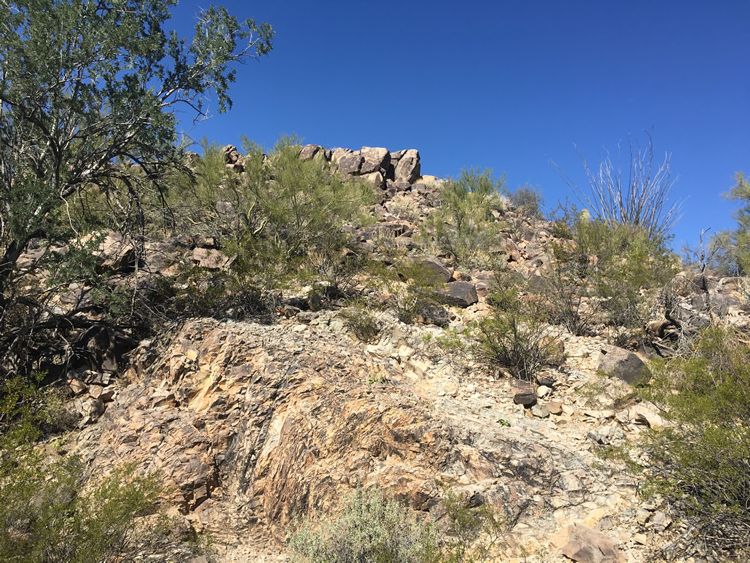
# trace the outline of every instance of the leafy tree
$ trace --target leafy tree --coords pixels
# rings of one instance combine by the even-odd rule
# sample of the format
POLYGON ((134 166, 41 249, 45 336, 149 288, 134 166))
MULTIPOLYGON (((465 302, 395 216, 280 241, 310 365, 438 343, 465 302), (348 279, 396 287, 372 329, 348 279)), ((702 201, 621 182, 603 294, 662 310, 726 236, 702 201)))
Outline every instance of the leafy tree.
MULTIPOLYGON (((65 256, 54 248, 76 238, 80 232, 70 208, 74 198, 85 192, 99 193, 108 205, 110 226, 126 234, 137 252, 143 249, 144 199, 150 193, 160 197, 168 171, 183 167, 184 154, 176 139, 177 108, 187 109, 199 117, 206 116, 211 99, 216 101, 220 112, 232 106, 228 88, 235 78, 235 63, 270 52, 273 32, 270 25, 238 20, 221 7, 211 7, 199 13, 193 38, 189 42, 167 27, 176 0, 0 0, 0 247, 0 369, 17 373, 30 370, 28 354, 19 360, 32 337, 43 338, 48 364, 64 364, 91 338, 106 329, 100 315, 103 306, 95 301, 62 314, 49 304, 53 292, 33 276, 55 261, 65 262, 65 256), (38 250, 31 261, 19 266, 19 260, 30 247, 38 250), (56 347, 50 344, 53 333, 60 341, 56 347)), ((68 283, 81 279, 91 287, 93 275, 80 254, 90 255, 95 243, 70 253, 68 283)))

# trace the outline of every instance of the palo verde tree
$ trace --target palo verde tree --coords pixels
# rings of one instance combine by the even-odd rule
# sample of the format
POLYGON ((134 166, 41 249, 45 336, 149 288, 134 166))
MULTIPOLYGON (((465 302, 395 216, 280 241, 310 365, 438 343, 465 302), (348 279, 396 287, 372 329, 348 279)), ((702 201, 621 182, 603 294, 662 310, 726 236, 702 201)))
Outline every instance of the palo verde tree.
POLYGON ((105 316, 99 311, 83 311, 83 306, 61 313, 49 304, 50 280, 41 283, 34 275, 42 270, 74 272, 63 281, 94 275, 87 266, 91 248, 83 246, 56 253, 54 249, 77 239, 80 232, 69 210, 71 199, 85 190, 96 190, 111 204, 113 227, 125 232, 137 244, 144 227, 143 198, 147 191, 159 195, 166 174, 184 162, 176 131, 178 108, 192 112, 198 117, 206 115, 211 100, 223 111, 232 106, 228 88, 235 79, 235 64, 270 52, 273 32, 270 25, 238 20, 222 7, 210 7, 199 14, 192 38, 184 38, 167 28, 176 0, 0 0, 0 375, 18 374, 29 369, 48 369, 39 358, 41 349, 51 358, 48 363, 61 364, 102 330, 105 316), (67 258, 69 263, 50 267, 51 262, 67 258), (56 337, 59 346, 50 343, 56 337))

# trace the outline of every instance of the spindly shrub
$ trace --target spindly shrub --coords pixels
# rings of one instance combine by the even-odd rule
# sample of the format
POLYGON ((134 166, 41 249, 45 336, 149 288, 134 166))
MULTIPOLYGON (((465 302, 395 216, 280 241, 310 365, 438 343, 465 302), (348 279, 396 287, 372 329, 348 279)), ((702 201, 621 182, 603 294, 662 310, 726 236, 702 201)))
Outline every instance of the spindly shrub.
POLYGON ((494 179, 489 172, 464 171, 458 179, 448 181, 441 188, 440 194, 441 204, 429 217, 422 229, 421 237, 429 243, 435 246, 438 252, 449 256, 459 264, 471 267, 484 267, 493 263, 492 251, 497 245, 497 238, 504 225, 494 216, 504 208, 501 196, 504 190, 504 183, 502 179, 494 179))
POLYGON ((647 392, 650 399, 664 407, 666 415, 674 423, 672 427, 656 435, 648 447, 653 461, 651 469, 651 488, 665 496, 687 526, 683 549, 690 552, 700 546, 717 557, 746 559, 750 554, 750 455, 750 349, 743 335, 727 328, 711 327, 704 331, 688 355, 670 360, 656 366, 654 384, 647 392))
POLYGON ((359 562, 388 563, 396 561, 406 563, 430 563, 436 561, 439 553, 436 534, 432 526, 420 520, 406 507, 394 500, 387 499, 377 492, 359 490, 352 496, 338 515, 326 520, 312 520, 301 524, 291 537, 290 548, 298 560, 313 563, 344 563, 359 562))
POLYGON ((13 460, 5 459, 0 464, 0 497, 4 500, 0 505, 0 551, 4 560, 21 561, 60 561, 82 563, 109 560, 120 556, 132 545, 145 539, 135 534, 136 517, 154 512, 159 488, 156 477, 136 477, 129 466, 121 467, 94 487, 82 490, 83 465, 77 458, 70 456, 48 463, 36 452, 15 450, 13 460))

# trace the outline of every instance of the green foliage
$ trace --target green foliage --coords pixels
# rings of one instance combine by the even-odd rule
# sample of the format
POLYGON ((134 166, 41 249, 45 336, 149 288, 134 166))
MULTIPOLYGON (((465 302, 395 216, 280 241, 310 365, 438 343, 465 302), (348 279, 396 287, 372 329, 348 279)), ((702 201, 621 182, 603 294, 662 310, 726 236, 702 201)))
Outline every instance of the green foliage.
POLYGON ((135 533, 135 518, 154 512, 159 488, 155 476, 141 477, 134 476, 132 467, 124 466, 116 470, 95 486, 82 489, 83 464, 76 457, 68 457, 53 461, 45 461, 36 452, 16 450, 13 460, 0 463, 0 497, 4 500, 0 505, 0 552, 4 561, 58 561, 88 563, 96 561, 111 560, 136 542, 144 543, 144 535, 135 533))
POLYGON ((57 389, 39 389, 44 377, 43 373, 31 378, 17 376, 0 381, 0 450, 10 450, 18 446, 32 443, 44 435, 68 428, 73 422, 73 416, 65 410, 63 394, 57 389))
POLYGON ((446 515, 446 535, 443 539, 442 555, 440 561, 447 563, 462 563, 479 562, 491 560, 492 552, 503 540, 509 529, 508 520, 485 502, 474 505, 466 499, 452 491, 448 491, 442 500, 446 515))
POLYGON ((169 191, 167 199, 181 230, 216 237, 224 241, 226 254, 237 256, 233 268, 235 272, 264 287, 276 287, 291 276, 298 280, 306 275, 315 281, 326 281, 335 285, 342 285, 360 268, 359 256, 344 253, 344 248, 349 241, 343 230, 344 225, 367 222, 367 208, 374 200, 373 190, 365 183, 345 179, 331 172, 325 163, 315 159, 304 162, 298 158, 299 149, 290 139, 282 139, 269 156, 248 143, 248 153, 242 161, 244 172, 240 174, 226 168, 221 149, 206 145, 203 157, 195 160, 193 177, 184 177, 169 191))
POLYGON ((340 514, 329 519, 302 523, 291 537, 290 547, 298 560, 313 563, 350 563, 356 561, 379 563, 401 562, 406 563, 432 562, 437 560, 438 546, 434 529, 417 518, 410 510, 394 500, 388 500, 379 493, 360 490, 356 492, 343 508, 340 514))
POLYGON ((381 326, 376 317, 369 311, 365 307, 360 305, 343 311, 341 314, 348 329, 361 341, 367 343, 375 341, 381 332, 381 326))
POLYGON ((492 314, 477 323, 475 354, 494 371, 505 367, 515 378, 532 381, 539 370, 545 366, 560 360, 556 356, 557 341, 540 321, 533 305, 522 300, 518 289, 507 276, 500 276, 496 282, 496 288, 488 300, 493 306, 492 314))
POLYGON ((750 349, 742 335, 730 329, 711 327, 704 332, 689 355, 661 363, 657 366, 653 386, 648 392, 648 397, 664 407, 673 427, 656 435, 649 449, 654 462, 650 488, 666 496, 696 536, 686 542, 701 541, 711 550, 724 556, 739 557, 750 554, 750 516, 747 511, 750 500, 750 349))
POLYGON ((585 213, 581 213, 571 227, 575 248, 562 259, 571 263, 573 276, 586 278, 594 297, 598 299, 610 325, 631 328, 640 328, 647 317, 647 291, 662 288, 677 272, 677 260, 661 242, 650 239, 647 232, 640 228, 624 224, 609 224, 603 221, 589 219, 585 213))
POLYGON ((720 233, 715 237, 711 244, 715 251, 714 261, 711 265, 731 275, 746 275, 750 269, 750 183, 743 173, 737 173, 736 182, 729 194, 729 198, 740 203, 740 208, 736 211, 737 227, 732 232, 720 233))
POLYGON ((490 172, 464 171, 459 178, 445 183, 440 192, 441 206, 433 212, 424 225, 421 234, 422 238, 435 245, 438 251, 452 257, 457 263, 470 267, 485 267, 492 264, 494 260, 492 253, 503 226, 493 215, 503 210, 501 195, 504 190, 504 179, 494 179, 490 172))
POLYGON ((543 199, 541 194, 533 188, 526 186, 522 186, 511 193, 509 197, 512 205, 524 215, 533 218, 543 218, 542 208, 541 210, 543 199))

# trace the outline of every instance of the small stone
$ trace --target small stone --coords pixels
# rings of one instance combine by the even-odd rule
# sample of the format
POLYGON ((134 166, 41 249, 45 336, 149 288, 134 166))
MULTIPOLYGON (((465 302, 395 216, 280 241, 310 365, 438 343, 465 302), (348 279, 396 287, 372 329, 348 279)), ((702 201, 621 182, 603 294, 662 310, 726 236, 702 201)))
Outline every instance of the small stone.
POLYGON ((562 404, 558 401, 551 401, 547 404, 547 408, 550 414, 556 415, 560 415, 563 413, 563 409, 562 404))
POLYGON ((541 374, 536 377, 536 382, 541 386, 545 386, 551 388, 553 388, 556 382, 555 378, 550 375, 545 374, 541 374))
POLYGON ((101 396, 103 391, 103 387, 100 385, 90 385, 88 390, 89 394, 92 398, 100 398, 101 396))
POLYGON ((637 533, 633 536, 633 540, 637 543, 641 545, 648 545, 648 536, 646 536, 646 534, 641 533, 637 533))
POLYGON ((88 386, 77 378, 73 378, 68 381, 69 386, 71 390, 75 395, 79 395, 87 391, 88 386))
POLYGON ((552 391, 551 388, 545 385, 541 385, 537 388, 536 393, 539 398, 543 398, 545 397, 552 391))
POLYGON ((534 416, 538 418, 549 418, 550 413, 547 407, 543 405, 537 404, 531 407, 531 411, 534 416))
POLYGON ((514 394, 513 400, 515 404, 522 405, 525 407, 530 407, 536 404, 537 398, 535 391, 531 390, 522 390, 514 394))

